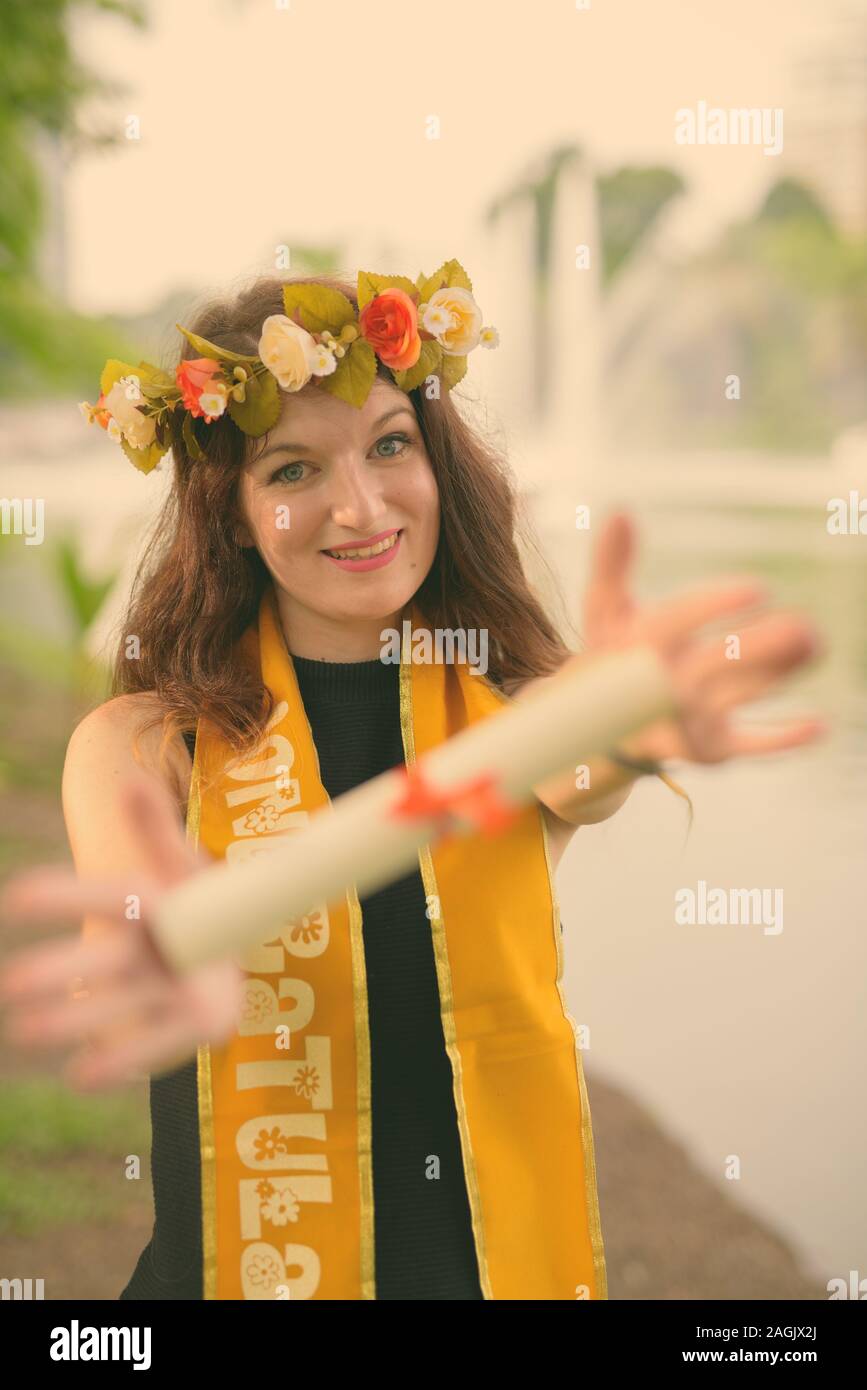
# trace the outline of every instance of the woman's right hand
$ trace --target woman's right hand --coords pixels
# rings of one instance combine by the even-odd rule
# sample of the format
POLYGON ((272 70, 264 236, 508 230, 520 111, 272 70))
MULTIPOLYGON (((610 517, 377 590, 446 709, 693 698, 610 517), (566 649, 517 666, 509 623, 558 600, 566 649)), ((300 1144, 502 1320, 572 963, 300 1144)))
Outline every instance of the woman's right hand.
POLYGON ((212 862, 208 854, 189 845, 167 788, 151 775, 140 772, 127 778, 120 796, 121 812, 141 848, 143 873, 114 878, 81 878, 71 869, 44 867, 20 873, 10 880, 0 898, 2 915, 38 921, 96 918, 115 924, 93 936, 50 941, 14 954, 0 972, 0 999, 8 1005, 7 1040, 30 1048, 77 1047, 63 1074, 76 1089, 100 1088, 121 1083, 140 1072, 164 1072, 192 1057, 201 1042, 223 1043, 236 1028, 241 1005, 243 972, 233 959, 212 962, 182 977, 172 971, 159 954, 147 929, 161 894, 212 862), (85 988, 73 994, 71 985, 79 980, 85 988))

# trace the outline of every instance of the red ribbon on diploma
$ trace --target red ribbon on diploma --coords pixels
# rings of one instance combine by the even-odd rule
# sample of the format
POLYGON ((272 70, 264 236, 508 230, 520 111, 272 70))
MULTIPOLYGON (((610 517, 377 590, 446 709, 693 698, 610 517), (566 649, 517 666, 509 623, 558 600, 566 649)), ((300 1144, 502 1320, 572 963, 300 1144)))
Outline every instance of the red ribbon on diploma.
POLYGON ((491 772, 484 773, 448 791, 443 791, 430 785, 417 763, 403 768, 404 777, 398 798, 389 809, 388 814, 396 819, 414 821, 434 818, 440 822, 440 834, 444 835, 450 830, 453 817, 459 815, 468 819, 481 831, 492 834, 511 825, 521 815, 521 809, 503 801, 497 788, 497 775, 491 772))

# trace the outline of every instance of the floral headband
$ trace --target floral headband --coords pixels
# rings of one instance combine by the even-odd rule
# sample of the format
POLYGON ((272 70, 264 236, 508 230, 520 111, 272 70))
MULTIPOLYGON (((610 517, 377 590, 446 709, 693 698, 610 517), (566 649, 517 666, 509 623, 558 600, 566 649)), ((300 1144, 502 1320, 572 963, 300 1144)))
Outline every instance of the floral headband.
POLYGON ((430 277, 420 274, 415 284, 407 277, 358 272, 357 288, 358 312, 345 294, 324 284, 288 284, 283 287, 285 314, 271 315, 263 322, 257 356, 232 352, 176 325, 200 357, 183 360, 173 375, 142 361, 137 367, 110 358, 102 371, 98 403, 81 402, 79 408, 88 423, 99 422, 139 471, 149 473, 174 443, 182 442, 194 460, 204 455, 193 421, 201 418, 208 426, 226 413, 244 434, 258 438, 274 426, 282 412, 279 391, 297 392, 310 381, 358 408, 363 407, 377 374, 377 358, 391 370, 396 385, 408 393, 433 374, 448 391, 465 375, 467 355, 475 346, 496 347, 500 339, 495 327, 485 327, 466 272, 456 259, 448 260, 430 277))

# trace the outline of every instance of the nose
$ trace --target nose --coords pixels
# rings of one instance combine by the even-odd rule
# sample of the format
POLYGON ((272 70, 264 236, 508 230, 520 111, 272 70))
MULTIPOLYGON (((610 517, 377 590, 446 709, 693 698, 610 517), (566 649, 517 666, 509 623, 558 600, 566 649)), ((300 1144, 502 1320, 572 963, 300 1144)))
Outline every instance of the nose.
POLYGON ((374 532, 377 524, 386 515, 386 507, 381 495, 379 482, 364 467, 351 463, 334 470, 331 483, 332 496, 330 510, 332 519, 336 525, 365 534, 374 532))

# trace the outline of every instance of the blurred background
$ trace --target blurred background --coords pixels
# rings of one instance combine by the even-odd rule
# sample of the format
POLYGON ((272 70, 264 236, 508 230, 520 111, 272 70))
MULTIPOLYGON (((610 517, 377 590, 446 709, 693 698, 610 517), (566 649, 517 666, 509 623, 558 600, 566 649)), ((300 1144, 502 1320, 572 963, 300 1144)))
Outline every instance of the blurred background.
MULTIPOLYGON (((685 804, 658 782, 643 782, 612 821, 577 834, 559 870, 569 1008, 583 1025, 611 1298, 826 1298, 829 1279, 867 1278, 864 833, 867 822, 867 499, 867 334, 867 3, 863 0, 656 0, 538 0, 532 5, 277 0, 5 0, 0 15, 0 485, 4 506, 0 542, 0 872, 68 856, 60 804, 61 763, 72 727, 105 693, 105 662, 138 548, 167 485, 170 459, 146 478, 76 408, 95 399, 105 357, 163 361, 197 300, 266 271, 389 270, 414 276, 455 255, 468 270, 485 319, 501 331, 497 352, 478 354, 456 396, 509 456, 546 562, 538 577, 568 637, 580 634, 580 595, 597 521, 624 505, 640 522, 639 591, 649 598, 723 574, 747 572, 769 580, 777 603, 808 611, 826 634, 825 660, 749 713, 758 722, 817 711, 831 722, 830 736, 808 751, 677 773, 697 811, 688 837, 685 804), (674 892, 702 880, 712 887, 783 889, 785 927, 675 925, 674 892), (703 107, 777 112, 777 143, 680 143, 677 112, 703 107), (44 535, 30 534, 13 501, 43 501, 44 535), (828 529, 836 498, 851 519, 842 535, 828 529)), ((151 1232, 147 1088, 84 1099, 61 1088, 57 1057, 0 1052, 0 1276, 44 1277, 46 1297, 117 1298, 151 1232), (125 1179, 123 1159, 142 1154, 142 1180, 125 1179)), ((7 926, 0 951, 23 944, 7 926)))

